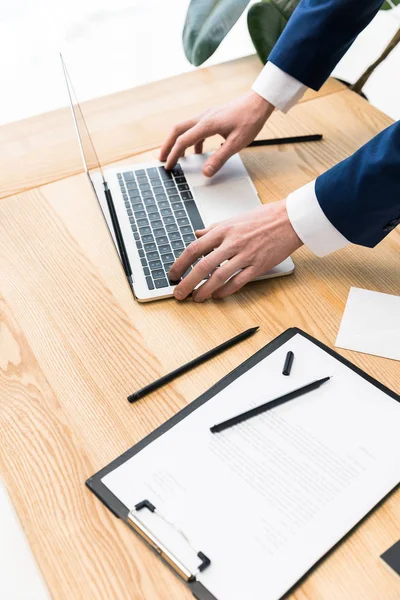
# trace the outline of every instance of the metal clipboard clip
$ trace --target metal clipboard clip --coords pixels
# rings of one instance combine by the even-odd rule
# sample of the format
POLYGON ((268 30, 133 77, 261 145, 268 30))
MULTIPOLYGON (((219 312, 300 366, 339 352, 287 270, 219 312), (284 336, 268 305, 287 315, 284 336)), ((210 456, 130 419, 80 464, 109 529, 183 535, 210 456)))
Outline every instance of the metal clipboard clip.
MULTIPOLYGON (((135 505, 134 509, 129 512, 128 517, 128 524, 156 551, 181 578, 188 582, 194 581, 197 574, 205 569, 211 564, 211 561, 202 551, 196 552, 201 562, 196 572, 193 572, 182 563, 148 528, 136 514, 146 507, 151 513, 156 513, 165 521, 172 525, 156 508, 149 500, 146 499, 135 505)), ((190 547, 193 546, 188 542, 190 547)))

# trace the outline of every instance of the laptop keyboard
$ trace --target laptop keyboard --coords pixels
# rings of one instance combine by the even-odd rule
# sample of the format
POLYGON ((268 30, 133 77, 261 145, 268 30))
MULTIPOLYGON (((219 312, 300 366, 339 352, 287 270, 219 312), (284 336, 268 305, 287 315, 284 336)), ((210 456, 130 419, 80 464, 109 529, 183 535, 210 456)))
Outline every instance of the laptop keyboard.
MULTIPOLYGON (((164 288, 179 283, 170 281, 168 277, 169 269, 183 251, 195 238, 194 231, 205 227, 182 169, 179 164, 173 169, 168 171, 163 167, 155 167, 133 171, 122 172, 117 174, 125 205, 149 290, 164 288)), ((191 266, 184 277, 191 271, 191 266)))

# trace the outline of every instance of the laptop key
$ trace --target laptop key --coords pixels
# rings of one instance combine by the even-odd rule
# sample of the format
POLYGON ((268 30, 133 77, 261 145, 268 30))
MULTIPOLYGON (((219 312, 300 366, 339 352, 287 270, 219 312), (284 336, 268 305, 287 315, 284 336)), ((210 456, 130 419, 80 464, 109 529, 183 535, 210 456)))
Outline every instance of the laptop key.
POLYGON ((175 186, 171 188, 169 188, 166 190, 167 194, 170 198, 175 196, 177 193, 177 189, 175 186))
POLYGON ((151 234, 152 232, 151 228, 149 226, 145 226, 141 227, 139 225, 139 231, 142 236, 145 235, 151 234))
POLYGON ((144 244, 152 242, 154 242, 154 240, 153 235, 149 234, 145 235, 142 235, 142 241, 144 244))
MULTIPOLYGON (((124 176, 125 181, 129 181, 134 180, 134 175, 132 171, 127 171, 129 172, 124 172, 123 176, 124 176)), ((118 174, 118 177, 119 179, 123 177, 122 176, 119 172, 118 174)))
POLYGON ((178 188, 181 191, 185 191, 189 190, 189 186, 186 184, 180 184, 179 183, 178 188))
POLYGON ((164 208, 160 210, 160 212, 162 216, 170 216, 172 215, 172 211, 171 208, 167 207, 169 208, 164 208))
POLYGON ((128 192, 131 202, 133 203, 136 201, 141 201, 141 197, 138 191, 139 190, 129 190, 128 192))
POLYGON ((144 268, 148 268, 148 264, 146 259, 144 258, 139 259, 141 260, 142 267, 144 268))
POLYGON ((153 233, 156 238, 161 236, 165 236, 166 233, 164 228, 160 227, 162 228, 157 228, 153 229, 153 233))
POLYGON ((169 269, 170 270, 174 263, 175 262, 171 262, 169 263, 164 263, 164 268, 167 273, 169 273, 169 269))
POLYGON ((178 163, 171 171, 175 177, 184 175, 183 174, 183 171, 181 165, 178 163))
POLYGON ((154 282, 156 289, 159 289, 165 287, 169 287, 169 283, 168 283, 167 279, 156 279, 154 282))
POLYGON ((171 253, 166 253, 168 254, 164 254, 161 256, 161 260, 164 262, 162 263, 169 263, 173 261, 174 259, 174 255, 171 253))
POLYGON ((161 186, 155 186, 157 187, 153 187, 153 190, 154 194, 164 194, 165 192, 164 193, 164 188, 161 186))
POLYGON ((180 227, 184 225, 188 225, 189 223, 189 219, 186 217, 182 218, 177 219, 177 222, 180 227))
POLYGON ((164 181, 172 179, 172 175, 170 171, 168 171, 163 167, 159 167, 159 173, 161 177, 164 181))
POLYGON ((134 233, 136 233, 138 230, 137 226, 133 224, 131 224, 131 228, 134 233))
POLYGON ((137 249, 143 249, 143 246, 141 241, 136 241, 136 245, 137 249))
POLYGON ((165 216, 167 217, 163 217, 163 218, 165 225, 166 225, 170 224, 175 223, 175 217, 173 216, 165 216))
POLYGON ((127 193, 124 191, 123 190, 123 195, 122 193, 125 203, 129 201, 127 193))
POLYGON ((185 234, 187 235, 183 235, 183 240, 186 242, 190 243, 196 239, 196 238, 194 234, 185 234))
POLYGON ((160 254, 164 254, 170 252, 171 252, 171 246, 168 244, 163 245, 159 246, 159 250, 160 254))
POLYGON ((179 231, 174 231, 169 234, 169 237, 171 241, 179 240, 181 239, 181 235, 179 231))
POLYGON ((172 179, 170 180, 165 180, 164 183, 165 188, 171 188, 171 187, 176 189, 175 186, 175 184, 173 180, 172 179))
POLYGON ((172 241, 171 244, 172 248, 175 249, 184 248, 184 244, 182 240, 175 240, 177 241, 172 241))
POLYGON ((140 227, 149 226, 149 222, 147 218, 142 218, 137 221, 137 225, 140 227))
POLYGON ((162 200, 158 202, 158 207, 161 209, 165 208, 169 208, 170 206, 170 204, 168 200, 162 200))
POLYGON ((150 198, 154 197, 153 194, 153 192, 149 190, 145 190, 143 191, 142 192, 142 196, 143 198, 147 198, 151 197, 150 198))
POLYGON ((146 258, 150 261, 151 260, 160 260, 160 256, 158 252, 156 251, 151 251, 146 254, 146 258))
POLYGON ((153 228, 156 229, 161 228, 163 224, 161 220, 154 220, 152 223, 153 228))
POLYGON ((139 177, 145 175, 145 170, 143 169, 138 169, 140 170, 135 170, 135 173, 137 177, 139 177))
POLYGON ((126 186, 128 190, 132 189, 133 190, 137 189, 138 186, 137 185, 135 181, 130 181, 126 183, 126 186))
POLYGON ((140 237, 138 233, 134 233, 134 238, 136 241, 140 241, 140 237))
POLYGON ((140 182, 139 187, 142 192, 146 190, 150 190, 151 189, 149 184, 147 182, 145 183, 141 183, 140 182))
POLYGON ((145 258, 145 253, 143 249, 141 249, 137 252, 139 253, 139 257, 141 258, 145 258))
POLYGON ((161 180, 158 176, 157 178, 152 178, 151 177, 150 182, 153 187, 161 186, 162 184, 161 180))
POLYGON ((161 237, 157 237, 156 240, 157 245, 160 246, 168 243, 169 241, 168 237, 164 236, 159 236, 161 237))
POLYGON ((155 193, 155 195, 157 202, 168 199, 165 193, 155 193))
POLYGON ((143 211, 144 209, 144 205, 141 203, 136 203, 132 205, 132 208, 135 214, 139 211, 143 211))
POLYGON ((183 204, 180 200, 180 196, 176 196, 176 201, 171 197, 170 196, 171 205, 174 211, 175 211, 179 210, 183 208, 183 204))
POLYGON ((155 260, 153 261, 149 261, 149 266, 152 272, 154 270, 162 269, 162 262, 159 260, 155 260))
POLYGON ((146 282, 149 290, 154 290, 154 286, 155 288, 152 278, 149 276, 146 277, 146 282))
POLYGON ((185 206, 187 213, 192 225, 194 230, 204 229, 205 226, 196 204, 194 200, 189 201, 185 202, 185 206))
POLYGON ((137 219, 142 219, 146 217, 147 215, 146 211, 142 210, 134 212, 137 219))
POLYGON ((181 210, 175 210, 175 217, 178 219, 185 217, 186 217, 186 211, 183 209, 179 209, 181 210))
POLYGON ((151 273, 153 280, 164 278, 165 278, 165 273, 163 269, 159 269, 157 270, 153 270, 151 273))
POLYGON ((146 253, 150 252, 151 251, 155 251, 157 250, 157 246, 156 243, 152 242, 150 243, 144 244, 144 249, 146 253))
POLYGON ((144 268, 143 266, 143 270, 144 274, 146 277, 150 275, 150 271, 148 267, 149 266, 145 266, 144 268))
POLYGON ((118 179, 122 179, 122 174, 120 173, 117 174, 118 179))
POLYGON ((179 248, 181 249, 176 249, 174 250, 174 254, 175 258, 177 258, 183 253, 184 249, 185 248, 179 248))
POLYGON ((147 206, 147 211, 149 214, 153 213, 157 213, 158 217, 159 216, 157 204, 156 206, 155 201, 153 198, 152 201, 153 202, 155 203, 147 206))
POLYGON ((166 225, 166 230, 168 233, 173 232, 178 230, 176 223, 174 223, 166 225))
POLYGON ((144 198, 143 203, 147 206, 155 205, 156 203, 154 197, 144 198))
POLYGON ((182 235, 190 233, 192 233, 192 227, 189 225, 185 225, 180 227, 180 232, 181 230, 182 235))
POLYGON ((175 177, 175 180, 176 184, 186 184, 187 182, 185 177, 183 176, 179 176, 181 177, 175 177))
POLYGON ((154 168, 150 168, 146 169, 147 174, 150 179, 157 178, 159 177, 158 170, 156 167, 152 167, 154 168))

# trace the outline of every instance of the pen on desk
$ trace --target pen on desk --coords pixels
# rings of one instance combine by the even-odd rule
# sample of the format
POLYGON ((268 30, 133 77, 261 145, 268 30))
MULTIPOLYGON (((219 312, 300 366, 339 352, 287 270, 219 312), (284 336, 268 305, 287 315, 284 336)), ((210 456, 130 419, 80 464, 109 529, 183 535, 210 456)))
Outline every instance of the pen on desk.
POLYGON ((249 329, 226 341, 213 349, 208 351, 202 355, 185 364, 168 374, 160 378, 134 393, 128 396, 128 401, 132 403, 168 383, 177 377, 189 371, 193 368, 205 362, 253 335, 259 328, 258 326, 249 329))
POLYGON ((323 138, 323 134, 309 134, 311 135, 293 136, 292 137, 274 138, 261 140, 255 140, 246 146, 249 147, 264 146, 271 145, 275 145, 295 143, 301 143, 306 142, 319 141, 323 138))
POLYGON ((282 373, 283 375, 288 376, 290 375, 291 370, 293 363, 294 358, 294 354, 291 350, 287 353, 282 373))
POLYGON ((224 430, 258 415, 266 412, 278 406, 320 387, 324 383, 328 381, 331 377, 325 377, 321 379, 316 380, 306 385, 296 389, 284 395, 235 416, 227 420, 213 426, 209 429, 213 434, 224 430))

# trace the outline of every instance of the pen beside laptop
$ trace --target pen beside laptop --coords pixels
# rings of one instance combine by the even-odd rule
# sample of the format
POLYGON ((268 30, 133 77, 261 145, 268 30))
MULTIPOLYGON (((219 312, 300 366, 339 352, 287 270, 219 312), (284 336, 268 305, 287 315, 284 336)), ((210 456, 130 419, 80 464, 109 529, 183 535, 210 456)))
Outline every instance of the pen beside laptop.
POLYGON ((226 350, 250 337, 259 330, 258 326, 249 329, 217 346, 182 366, 167 374, 127 397, 131 404, 148 394, 158 389, 173 380, 177 377, 189 371, 193 368, 204 363, 208 360, 218 355, 226 350))

